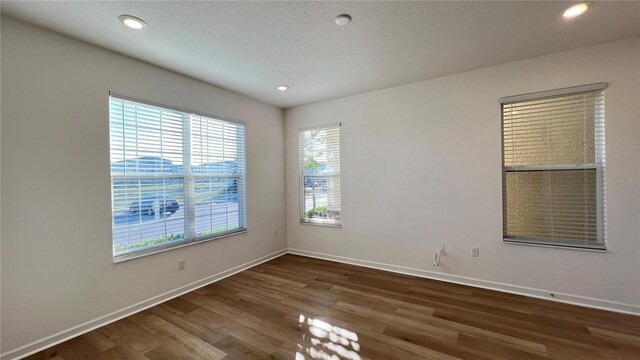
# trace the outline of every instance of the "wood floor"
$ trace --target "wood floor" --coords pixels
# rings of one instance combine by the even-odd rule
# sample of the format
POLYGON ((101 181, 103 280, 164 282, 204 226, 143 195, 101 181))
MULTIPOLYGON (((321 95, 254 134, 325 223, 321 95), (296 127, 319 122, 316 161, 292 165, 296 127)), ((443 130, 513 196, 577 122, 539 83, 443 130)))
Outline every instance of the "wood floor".
POLYGON ((640 317, 574 306, 337 263, 291 255, 286 255, 43 351, 27 358, 64 360, 83 359, 296 359, 364 360, 457 359, 640 359, 640 317))

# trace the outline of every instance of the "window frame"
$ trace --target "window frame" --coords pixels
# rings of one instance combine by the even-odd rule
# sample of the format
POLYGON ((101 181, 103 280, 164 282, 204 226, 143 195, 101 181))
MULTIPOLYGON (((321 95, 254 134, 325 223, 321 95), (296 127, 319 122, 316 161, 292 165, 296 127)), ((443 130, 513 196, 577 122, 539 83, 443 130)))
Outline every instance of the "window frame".
POLYGON ((177 174, 153 174, 145 175, 139 174, 134 176, 120 175, 112 175, 111 170, 111 163, 110 159, 111 153, 111 118, 110 111, 108 111, 109 134, 109 155, 110 179, 111 233, 112 255, 114 263, 119 263, 175 249, 198 244, 248 232, 247 206, 247 172, 246 139, 247 127, 244 121, 218 116, 214 116, 199 112, 153 102, 108 91, 108 104, 112 98, 119 100, 133 102, 182 113, 183 117, 183 142, 187 148, 183 148, 183 160, 184 172, 177 174), (184 223, 185 239, 174 241, 156 246, 124 253, 116 254, 113 249, 114 234, 113 211, 113 178, 151 178, 155 179, 176 178, 183 178, 183 189, 185 202, 183 206, 185 212, 184 223), (193 174, 191 167, 191 121, 194 116, 208 118, 238 125, 244 128, 243 158, 244 167, 241 175, 211 175, 193 174), (219 178, 221 177, 239 177, 238 188, 238 199, 243 199, 238 204, 238 211, 239 223, 244 225, 237 228, 213 234, 198 235, 194 230, 192 238, 188 236, 190 228, 195 222, 195 203, 193 185, 197 178, 219 178), (191 190, 188 189, 188 184, 191 184, 191 190))
MULTIPOLYGON (((324 178, 337 177, 341 184, 342 162, 342 138, 341 123, 332 123, 302 128, 298 128, 298 160, 299 194, 299 223, 303 225, 311 225, 338 228, 342 228, 342 218, 338 221, 307 218, 305 211, 305 178, 324 178), (304 174, 304 170, 300 166, 301 162, 300 159, 304 157, 304 153, 300 151, 300 135, 305 131, 325 129, 336 128, 336 126, 339 130, 339 140, 338 140, 340 159, 340 171, 336 172, 319 175, 315 174, 309 175, 304 174)), ((342 192, 340 192, 340 199, 342 202, 342 192)))
MULTIPOLYGON (((608 84, 604 82, 557 89, 499 98, 500 110, 501 142, 502 205, 502 237, 504 243, 571 249, 588 250, 603 252, 607 252, 606 229, 606 211, 605 164, 604 153, 599 155, 596 148, 595 163, 539 165, 515 166, 505 166, 504 114, 503 110, 505 105, 519 102, 536 100, 580 93, 600 91, 604 92, 608 84), (596 224, 597 242, 593 244, 579 243, 575 241, 564 239, 555 239, 535 237, 520 237, 516 239, 508 237, 506 231, 506 224, 507 210, 505 204, 506 188, 506 176, 507 172, 530 171, 558 171, 561 170, 596 170, 596 224)), ((603 146, 606 147, 605 140, 605 122, 603 114, 603 146)), ((594 116, 594 121, 598 120, 594 116)))

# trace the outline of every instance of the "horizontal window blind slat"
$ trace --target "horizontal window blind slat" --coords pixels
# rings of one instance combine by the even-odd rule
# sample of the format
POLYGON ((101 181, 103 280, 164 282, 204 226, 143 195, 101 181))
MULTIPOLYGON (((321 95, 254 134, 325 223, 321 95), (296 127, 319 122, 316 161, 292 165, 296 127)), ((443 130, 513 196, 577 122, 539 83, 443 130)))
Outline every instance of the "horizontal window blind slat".
POLYGON ((555 113, 560 112, 566 112, 569 110, 579 110, 585 108, 589 108, 593 111, 603 111, 603 102, 601 102, 597 99, 591 98, 583 98, 585 99, 574 101, 566 101, 550 103, 544 103, 524 105, 513 105, 505 104, 502 109, 503 114, 506 116, 512 115, 527 114, 539 112, 555 113))

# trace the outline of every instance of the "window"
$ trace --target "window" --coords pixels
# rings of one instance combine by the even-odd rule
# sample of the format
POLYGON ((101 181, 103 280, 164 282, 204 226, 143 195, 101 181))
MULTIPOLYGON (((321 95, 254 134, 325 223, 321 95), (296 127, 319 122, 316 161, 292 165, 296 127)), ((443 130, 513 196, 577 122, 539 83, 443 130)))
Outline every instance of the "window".
POLYGON ((540 93, 510 97, 501 99, 503 136, 503 236, 505 241, 605 250, 605 190, 604 93, 606 84, 602 83, 540 93))
POLYGON ((299 157, 301 213, 301 223, 335 226, 341 227, 341 196, 340 173, 340 125, 337 124, 308 129, 301 129, 298 134, 299 150, 299 157))
POLYGON ((111 95, 109 102, 110 124, 110 147, 112 198, 113 253, 115 262, 185 244, 214 238, 246 230, 245 171, 245 125, 118 98, 111 95))

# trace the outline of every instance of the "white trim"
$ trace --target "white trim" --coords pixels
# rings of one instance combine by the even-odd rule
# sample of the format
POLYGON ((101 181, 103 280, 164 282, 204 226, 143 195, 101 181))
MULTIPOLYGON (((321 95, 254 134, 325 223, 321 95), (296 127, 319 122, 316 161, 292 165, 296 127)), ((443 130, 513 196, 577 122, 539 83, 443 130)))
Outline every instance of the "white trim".
POLYGON ((287 250, 283 249, 273 253, 234 267, 223 271, 205 278, 177 288, 126 307, 122 309, 86 322, 67 329, 6 352, 0 355, 0 360, 11 360, 20 359, 60 343, 116 321, 179 296, 230 276, 285 254, 287 250))
POLYGON ((333 228, 342 228, 341 222, 329 221, 321 221, 323 220, 313 221, 315 220, 311 218, 307 218, 305 219, 301 219, 300 222, 301 225, 306 225, 321 226, 333 228))
POLYGON ((594 163, 590 164, 586 163, 584 164, 564 164, 542 165, 515 166, 504 166, 504 170, 507 172, 516 172, 539 171, 569 170, 588 170, 601 168, 603 164, 594 163))
POLYGON ((22 358, 126 317, 212 283, 288 253, 308 257, 344 263, 398 273, 449 282, 538 298, 565 303, 606 310, 635 315, 640 315, 640 306, 632 304, 611 301, 603 299, 560 293, 555 293, 555 298, 550 298, 550 291, 495 282, 407 267, 339 256, 289 248, 278 251, 175 289, 142 301, 106 315, 75 326, 9 351, 0 355, 0 360, 14 360, 22 358))
POLYGON ((463 276, 441 273, 420 269, 345 257, 297 249, 289 248, 287 252, 291 254, 344 263, 398 273, 443 281, 493 290, 521 295, 548 300, 564 303, 634 315, 640 315, 640 305, 613 301, 603 299, 556 292, 540 289, 484 280, 463 276))
POLYGON ((566 250, 573 250, 591 252, 604 254, 608 254, 609 252, 605 245, 603 248, 594 247, 586 247, 572 246, 564 244, 552 243, 538 243, 532 242, 520 241, 513 239, 507 238, 503 238, 503 244, 512 245, 520 245, 538 247, 550 248, 566 250))
POLYGON ((518 95, 503 97, 499 99, 500 104, 505 104, 523 101, 538 99, 583 92, 602 90, 606 89, 609 84, 605 82, 591 84, 551 90, 518 95))

